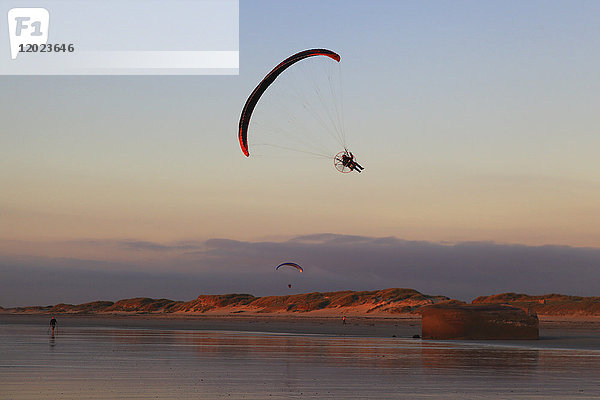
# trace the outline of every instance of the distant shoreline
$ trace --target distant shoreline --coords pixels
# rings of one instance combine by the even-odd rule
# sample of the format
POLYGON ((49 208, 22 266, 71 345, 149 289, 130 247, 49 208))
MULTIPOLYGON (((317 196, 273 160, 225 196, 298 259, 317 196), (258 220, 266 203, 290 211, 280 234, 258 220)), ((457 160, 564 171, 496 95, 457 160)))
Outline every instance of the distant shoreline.
MULTIPOLYGON (((58 313, 49 311, 31 312, 17 312, 0 310, 0 316, 50 316, 76 318, 139 319, 189 320, 197 320, 208 319, 217 320, 221 319, 228 320, 262 319, 267 320, 331 320, 339 320, 344 316, 358 320, 377 320, 404 321, 421 320, 421 315, 417 313, 395 314, 362 314, 354 312, 332 312, 324 313, 320 312, 284 313, 257 313, 245 312, 221 313, 217 312, 195 313, 131 312, 97 313, 58 313)), ((596 315, 538 315, 540 322, 579 322, 583 321, 600 322, 600 316, 596 315)))
MULTIPOLYGON (((140 297, 111 301, 97 301, 76 305, 63 303, 50 306, 39 306, 0 308, 0 314, 18 314, 33 315, 37 314, 114 316, 121 315, 158 315, 168 318, 186 318, 186 316, 205 316, 274 317, 341 318, 342 316, 401 319, 406 318, 420 318, 421 310, 425 307, 442 304, 468 304, 445 296, 423 294, 413 289, 403 288, 390 288, 373 291, 358 291, 318 292, 280 296, 257 297, 247 294, 201 295, 190 301, 180 301, 140 297)), ((554 294, 536 296, 514 293, 504 293, 499 295, 483 296, 473 299, 472 304, 501 304, 519 308, 543 318, 562 318, 585 319, 600 318, 600 297, 583 297, 554 294)))
MULTIPOLYGON (((55 316, 58 321, 58 332, 76 326, 106 328, 176 330, 204 331, 202 330, 276 333, 368 337, 400 337, 409 338, 420 334, 421 326, 420 316, 400 317, 363 317, 357 316, 347 317, 345 325, 340 317, 304 316, 287 316, 279 314, 265 315, 209 315, 203 314, 191 315, 135 314, 90 315, 56 314, 55 316)), ((0 324, 32 324, 46 327, 50 318, 50 314, 14 314, 0 313, 0 324)))
MULTIPOLYGON (((135 329, 195 331, 228 331, 233 332, 314 335, 320 335, 342 337, 368 337, 412 339, 416 335, 421 335, 421 319, 419 315, 373 316, 349 316, 345 325, 340 317, 324 316, 268 314, 258 315, 238 315, 196 314, 192 315, 138 314, 85 315, 69 314, 54 314, 58 321, 58 335, 71 329, 84 327, 90 329, 135 329)), ((600 317, 551 317, 541 316, 540 321, 540 330, 544 335, 552 337, 568 335, 569 332, 586 331, 600 331, 600 317)), ((38 325, 44 334, 51 314, 22 314, 0 313, 0 324, 17 324, 38 325)))

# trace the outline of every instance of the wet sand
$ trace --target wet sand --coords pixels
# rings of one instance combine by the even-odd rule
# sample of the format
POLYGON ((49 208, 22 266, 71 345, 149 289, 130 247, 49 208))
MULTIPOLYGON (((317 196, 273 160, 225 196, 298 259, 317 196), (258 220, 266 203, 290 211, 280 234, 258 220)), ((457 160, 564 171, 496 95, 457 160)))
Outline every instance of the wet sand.
MULTIPOLYGON (((252 332, 292 334, 309 334, 345 337, 408 338, 421 334, 421 316, 405 315, 394 317, 368 316, 348 316, 344 325, 340 316, 314 316, 281 314, 227 315, 146 314, 136 315, 128 314, 92 315, 56 314, 59 329, 71 326, 86 327, 98 327, 124 329, 135 329, 252 332)), ((540 316, 540 341, 501 341, 513 344, 540 347, 594 349, 600 350, 600 317, 578 317, 540 316)), ((0 324, 28 324, 46 326, 51 316, 42 314, 0 314, 0 324)))
MULTIPOLYGON (((347 317, 344 325, 341 317, 293 316, 277 314, 269 315, 116 315, 71 315, 55 314, 59 327, 77 326, 180 330, 205 330, 303 334, 317 334, 339 336, 378 337, 411 337, 416 334, 420 335, 421 325, 420 316, 406 316, 398 318, 370 317, 347 317)), ((9 323, 47 325, 51 315, 34 314, 0 314, 0 323, 9 323)))
POLYGON ((302 313, 259 313, 232 307, 227 311, 196 314, 171 313, 55 314, 59 324, 53 336, 49 330, 50 314, 13 314, 0 312, 0 400, 91 399, 286 399, 292 398, 333 399, 543 399, 600 399, 600 317, 570 317, 540 316, 540 340, 437 341, 420 339, 422 319, 417 315, 404 314, 366 313, 366 308, 320 310, 302 313))
POLYGON ((0 399, 22 400, 63 399, 89 400, 94 399, 287 399, 291 398, 334 399, 572 399, 598 399, 600 394, 600 333, 595 321, 547 321, 542 323, 542 341, 426 341, 408 338, 420 330, 419 319, 351 318, 345 326, 338 318, 262 316, 227 317, 99 316, 71 316, 58 314, 58 332, 53 336, 48 334, 49 315, 0 315, 0 399))

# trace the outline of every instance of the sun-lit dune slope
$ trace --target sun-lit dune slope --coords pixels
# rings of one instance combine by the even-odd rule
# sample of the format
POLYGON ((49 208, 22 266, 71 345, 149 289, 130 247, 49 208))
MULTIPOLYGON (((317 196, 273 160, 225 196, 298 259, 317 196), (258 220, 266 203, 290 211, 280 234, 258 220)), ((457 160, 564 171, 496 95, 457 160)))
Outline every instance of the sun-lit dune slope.
POLYGON ((187 302, 183 302, 173 309, 173 312, 191 312, 195 313, 200 312, 205 312, 217 309, 235 309, 239 307, 245 306, 253 301, 257 298, 249 294, 228 294, 224 295, 202 295, 194 300, 187 302))
POLYGON ((166 299, 138 298, 133 298, 131 299, 126 299, 120 300, 100 311, 103 312, 170 312, 173 307, 174 307, 183 302, 166 299))
POLYGON ((428 296, 411 289, 396 289, 356 292, 352 291, 330 292, 323 293, 319 292, 282 296, 255 297, 250 295, 237 294, 214 296, 202 296, 191 302, 184 303, 176 310, 180 312, 229 312, 233 313, 248 312, 265 313, 310 312, 319 312, 325 314, 329 311, 336 310, 343 310, 360 314, 375 313, 410 313, 422 306, 450 300, 443 296, 428 296))
POLYGON ((549 294, 536 296, 514 293, 505 293, 495 295, 478 297, 471 302, 474 304, 488 304, 492 303, 497 304, 505 304, 529 310, 541 315, 570 316, 600 316, 600 297, 584 297, 555 294, 549 294))
POLYGON ((184 314, 191 313, 231 314, 246 313, 309 313, 326 315, 330 312, 340 312, 357 315, 364 314, 393 314, 416 313, 423 306, 451 301, 446 296, 431 296, 422 294, 412 289, 393 288, 384 290, 368 291, 346 291, 322 293, 318 292, 283 296, 274 296, 258 297, 248 294, 202 295, 194 300, 186 302, 166 299, 138 298, 126 299, 115 302, 99 301, 77 305, 63 304, 42 307, 38 306, 7 309, 3 312, 22 313, 75 313, 79 314, 110 313, 180 313, 184 314))
MULTIPOLYGON (((25 307, 4 308, 4 309, 0 311, 4 312, 23 314, 31 314, 46 313, 50 313, 54 306, 27 306, 25 307)), ((72 304, 67 306, 73 306, 72 304)))
POLYGON ((108 301, 96 301, 94 302, 86 303, 78 305, 66 304, 61 303, 54 306, 51 309, 52 312, 82 312, 80 313, 100 311, 105 309, 113 305, 115 303, 108 301))
POLYGON ((311 312, 323 310, 345 309, 359 313, 410 313, 422 306, 450 300, 443 296, 431 296, 422 294, 412 289, 404 289, 395 288, 375 291, 362 291, 358 292, 352 291, 330 292, 322 293, 318 292, 286 296, 271 296, 258 298, 249 304, 249 308, 254 308, 262 312, 311 312))

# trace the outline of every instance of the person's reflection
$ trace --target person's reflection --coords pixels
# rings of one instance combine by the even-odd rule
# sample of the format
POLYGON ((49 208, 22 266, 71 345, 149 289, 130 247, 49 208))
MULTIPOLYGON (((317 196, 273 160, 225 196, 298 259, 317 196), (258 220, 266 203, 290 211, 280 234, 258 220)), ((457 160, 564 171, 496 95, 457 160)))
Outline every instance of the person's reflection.
POLYGON ((53 331, 50 337, 50 341, 49 342, 50 348, 54 348, 55 344, 55 336, 53 331))

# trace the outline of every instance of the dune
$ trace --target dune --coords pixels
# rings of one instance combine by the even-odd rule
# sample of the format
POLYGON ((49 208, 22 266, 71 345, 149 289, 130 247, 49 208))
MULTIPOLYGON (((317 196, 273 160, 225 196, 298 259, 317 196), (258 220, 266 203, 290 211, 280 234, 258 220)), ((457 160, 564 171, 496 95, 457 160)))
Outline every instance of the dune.
POLYGON ((345 314, 350 315, 374 315, 417 314, 420 307, 450 301, 448 297, 426 295, 412 289, 392 288, 373 291, 359 291, 319 292, 282 296, 272 296, 258 297, 248 294, 202 295, 191 301, 176 301, 167 299, 135 298, 119 300, 115 302, 105 301, 98 301, 76 305, 62 303, 52 306, 39 306, 6 308, 3 312, 22 314, 50 313, 63 314, 210 314, 214 315, 243 314, 296 314, 325 316, 345 314))
MULTIPOLYGON (((62 303, 54 305, 5 308, 0 307, 0 313, 21 314, 106 314, 130 315, 136 314, 171 315, 297 315, 321 317, 345 315, 352 316, 374 316, 391 317, 404 315, 419 318, 425 306, 437 304, 463 305, 467 303, 444 296, 423 294, 413 289, 401 288, 391 288, 374 291, 354 291, 318 292, 280 296, 271 296, 257 297, 247 294, 201 295, 190 301, 180 301, 142 297, 110 301, 97 301, 75 305, 62 303)), ((495 304, 512 306, 543 317, 600 317, 600 297, 583 297, 552 294, 537 296, 513 293, 505 293, 478 297, 471 302, 475 305, 495 304)))
POLYGON ((583 317, 600 316, 600 297, 588 297, 572 296, 557 294, 550 294, 535 296, 525 294, 511 293, 504 293, 495 295, 478 297, 471 302, 474 304, 505 304, 535 313, 540 316, 570 316, 574 317, 579 316, 583 317))

